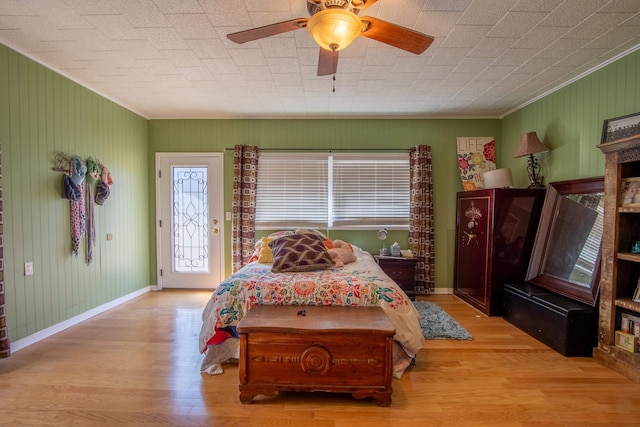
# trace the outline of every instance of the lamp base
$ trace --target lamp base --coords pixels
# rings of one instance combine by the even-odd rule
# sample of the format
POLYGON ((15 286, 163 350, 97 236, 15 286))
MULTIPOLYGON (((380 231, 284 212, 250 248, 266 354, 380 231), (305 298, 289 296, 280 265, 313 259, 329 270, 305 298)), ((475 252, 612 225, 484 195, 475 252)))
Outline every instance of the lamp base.
POLYGON ((390 250, 388 248, 384 247, 380 249, 379 254, 379 255, 384 256, 388 256, 390 254, 390 250))
POLYGON ((544 177, 539 175, 540 168, 538 163, 532 153, 529 157, 527 171, 530 182, 529 189, 535 189, 546 188, 542 183, 544 177))

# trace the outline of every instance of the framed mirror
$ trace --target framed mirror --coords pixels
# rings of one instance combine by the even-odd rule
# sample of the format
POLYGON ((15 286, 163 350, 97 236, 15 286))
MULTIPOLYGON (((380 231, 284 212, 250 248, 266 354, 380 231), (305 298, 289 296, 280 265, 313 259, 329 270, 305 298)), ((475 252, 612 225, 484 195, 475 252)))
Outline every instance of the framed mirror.
POLYGON ((599 290, 601 245, 604 207, 604 177, 581 179, 556 182, 549 184, 545 198, 526 280, 551 291, 588 304, 592 306, 596 304, 599 290))

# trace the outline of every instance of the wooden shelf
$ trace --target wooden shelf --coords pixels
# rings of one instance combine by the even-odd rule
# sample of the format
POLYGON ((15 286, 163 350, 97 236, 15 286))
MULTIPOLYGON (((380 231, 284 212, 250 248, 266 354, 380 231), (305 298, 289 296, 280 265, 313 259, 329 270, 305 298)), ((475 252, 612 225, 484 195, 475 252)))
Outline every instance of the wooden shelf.
POLYGON ((640 206, 622 206, 618 208, 618 212, 621 213, 632 213, 630 214, 640 213, 640 206))
POLYGON ((628 252, 621 252, 617 254, 617 258, 621 260, 623 260, 640 263, 640 254, 636 254, 628 252))
POLYGON ((640 303, 636 302, 635 302, 629 298, 618 298, 614 300, 614 302, 615 306, 623 308, 634 311, 640 313, 640 303))
POLYGON ((640 134, 632 136, 602 143, 596 146, 605 154, 616 153, 622 151, 631 149, 635 149, 640 142, 640 134))
POLYGON ((638 314, 640 310, 640 303, 633 301, 630 297, 630 281, 637 281, 640 261, 640 254, 628 252, 618 252, 619 248, 630 249, 639 231, 637 216, 640 212, 639 204, 620 205, 620 195, 627 182, 640 180, 640 134, 635 136, 605 143, 598 146, 605 155, 605 199, 602 250, 603 257, 601 267, 600 308, 598 346, 592 355, 607 366, 640 383, 640 353, 628 351, 615 346, 615 331, 620 328, 620 317, 624 310, 638 314))

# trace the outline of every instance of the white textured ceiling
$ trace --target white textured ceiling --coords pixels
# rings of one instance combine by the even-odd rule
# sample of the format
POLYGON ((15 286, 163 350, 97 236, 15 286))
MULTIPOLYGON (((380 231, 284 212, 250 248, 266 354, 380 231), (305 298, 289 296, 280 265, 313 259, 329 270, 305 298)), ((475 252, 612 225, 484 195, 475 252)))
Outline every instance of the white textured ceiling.
POLYGON ((372 16, 433 36, 436 41, 419 57, 360 36, 341 53, 335 83, 331 76, 317 77, 318 48, 305 29, 239 45, 225 38, 229 33, 300 17, 308 17, 305 0, 0 0, 0 42, 147 118, 320 117, 499 117, 578 77, 640 47, 640 0, 380 0, 359 15, 372 16))

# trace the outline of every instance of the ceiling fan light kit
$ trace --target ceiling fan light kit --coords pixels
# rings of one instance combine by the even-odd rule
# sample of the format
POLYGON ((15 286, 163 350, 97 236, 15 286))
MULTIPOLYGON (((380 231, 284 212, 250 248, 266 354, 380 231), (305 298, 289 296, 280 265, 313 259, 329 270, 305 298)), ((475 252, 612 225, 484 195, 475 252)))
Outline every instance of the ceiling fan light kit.
POLYGON ((361 18, 357 15, 362 10, 374 4, 379 0, 306 0, 310 18, 299 18, 233 33, 226 35, 230 40, 236 43, 244 43, 297 30, 306 27, 310 35, 320 47, 317 76, 336 75, 338 59, 338 51, 347 48, 359 35, 417 55, 425 51, 433 42, 433 37, 421 33, 386 21, 369 16, 361 18))
POLYGON ((344 49, 352 43, 362 31, 363 25, 361 20, 358 16, 351 12, 343 9, 326 9, 318 12, 309 18, 307 25, 307 29, 310 34, 318 45, 325 50, 334 51, 338 51, 344 49))

